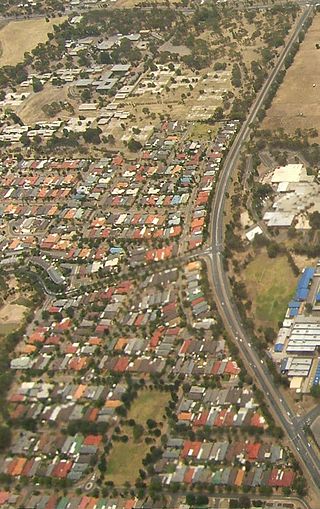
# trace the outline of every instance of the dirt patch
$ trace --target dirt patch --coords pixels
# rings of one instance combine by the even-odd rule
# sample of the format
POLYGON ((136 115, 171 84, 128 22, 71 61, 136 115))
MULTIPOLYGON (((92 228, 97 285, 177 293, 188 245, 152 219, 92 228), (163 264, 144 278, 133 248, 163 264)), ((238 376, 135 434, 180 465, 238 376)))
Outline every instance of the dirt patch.
POLYGON ((262 128, 267 129, 283 128, 287 133, 294 133, 297 128, 304 129, 315 128, 320 131, 320 105, 319 101, 320 79, 320 50, 315 47, 320 41, 319 31, 320 29, 320 15, 316 15, 296 56, 294 62, 288 70, 285 78, 272 104, 262 125, 262 128))
POLYGON ((309 258, 306 256, 298 255, 294 253, 292 253, 293 258, 295 263, 300 270, 301 271, 306 267, 314 267, 317 265, 318 259, 319 258, 309 258))
POLYGON ((60 18, 54 18, 48 22, 44 19, 35 19, 19 21, 13 21, 7 24, 0 32, 0 44, 1 50, 0 65, 15 65, 20 62, 23 61, 25 52, 29 52, 42 42, 46 42, 48 34, 53 32, 53 26, 61 23, 67 19, 62 17, 60 18))
POLYGON ((5 304, 0 311, 0 323, 5 324, 12 323, 19 324, 23 318, 24 314, 27 309, 26 307, 21 305, 15 304, 5 304))

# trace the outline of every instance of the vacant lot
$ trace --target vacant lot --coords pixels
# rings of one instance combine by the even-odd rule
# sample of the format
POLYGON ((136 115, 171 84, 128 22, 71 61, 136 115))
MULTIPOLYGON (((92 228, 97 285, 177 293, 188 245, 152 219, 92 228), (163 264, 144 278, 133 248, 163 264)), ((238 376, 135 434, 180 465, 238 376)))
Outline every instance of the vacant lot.
POLYGON ((4 335, 9 333, 13 331, 18 328, 22 321, 24 317, 24 315, 27 310, 25 306, 17 304, 5 304, 0 310, 0 335, 4 335))
POLYGON ((316 15, 313 22, 306 35, 304 42, 302 43, 293 63, 289 69, 283 82, 263 123, 262 127, 270 129, 283 128, 287 132, 292 133, 298 128, 305 129, 315 127, 320 133, 320 104, 319 100, 320 82, 320 49, 316 49, 316 44, 320 43, 319 29, 320 31, 320 15, 316 15))
POLYGON ((169 394, 164 392, 146 390, 139 393, 137 400, 133 402, 132 407, 128 415, 128 419, 134 419, 136 423, 144 426, 145 432, 139 440, 135 441, 132 434, 132 427, 126 425, 121 428, 121 435, 128 435, 128 442, 114 442, 107 464, 107 480, 112 480, 117 485, 122 485, 127 481, 134 483, 139 474, 139 471, 142 467, 142 461, 150 449, 150 444, 145 444, 145 439, 148 434, 146 422, 149 418, 158 422, 163 421, 163 415, 165 407, 170 398, 169 394))
POLYGON ((23 60, 25 52, 29 52, 41 42, 46 42, 48 33, 53 32, 53 25, 62 23, 67 18, 54 18, 48 22, 44 19, 37 19, 18 21, 10 21, 0 32, 0 65, 15 65, 23 60))
POLYGON ((285 256, 279 256, 275 258, 269 258, 266 252, 262 252, 246 267, 244 275, 249 297, 252 301, 254 318, 257 320, 258 324, 265 327, 269 326, 277 328, 278 321, 283 320, 288 304, 294 292, 297 280, 293 274, 291 269, 285 256))
POLYGON ((213 140, 217 133, 219 128, 218 124, 213 125, 205 123, 195 122, 192 127, 190 134, 190 139, 194 140, 207 141, 213 140))

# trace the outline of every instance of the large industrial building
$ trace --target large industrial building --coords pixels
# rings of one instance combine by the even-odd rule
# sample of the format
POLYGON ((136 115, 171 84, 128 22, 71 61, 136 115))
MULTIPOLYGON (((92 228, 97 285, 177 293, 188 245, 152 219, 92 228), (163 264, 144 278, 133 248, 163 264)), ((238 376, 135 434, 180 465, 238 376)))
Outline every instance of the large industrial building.
POLYGON ((320 264, 315 268, 305 268, 299 279, 294 298, 288 303, 288 307, 285 318, 279 332, 273 348, 272 356, 279 366, 281 373, 287 375, 290 380, 290 387, 298 392, 308 392, 313 384, 319 385, 320 381, 320 358, 318 358, 318 353, 320 346, 320 264))

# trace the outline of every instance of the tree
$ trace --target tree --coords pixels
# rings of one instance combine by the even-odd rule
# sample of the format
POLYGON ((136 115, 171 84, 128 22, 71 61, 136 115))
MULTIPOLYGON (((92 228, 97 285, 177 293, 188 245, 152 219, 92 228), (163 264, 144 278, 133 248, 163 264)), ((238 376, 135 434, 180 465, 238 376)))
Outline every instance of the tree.
POLYGON ((101 457, 100 462, 98 464, 98 468, 102 474, 105 472, 106 472, 107 466, 105 455, 103 454, 101 457))
POLYGON ((214 119, 217 121, 221 120, 223 117, 223 108, 221 107, 217 107, 215 110, 214 115, 214 119))
POLYGON ((135 152, 139 151, 142 147, 141 143, 138 141, 132 138, 128 143, 128 147, 131 152, 135 152))
POLYGON ((310 393, 314 398, 319 399, 320 397, 320 385, 313 385, 310 390, 310 393))
POLYGON ((187 493, 186 498, 186 503, 190 506, 194 505, 195 503, 195 495, 192 493, 187 493))
POLYGON ((133 428, 133 437, 135 441, 138 441, 140 439, 144 432, 144 430, 143 426, 139 424, 135 424, 133 428))
POLYGON ((146 423, 149 429, 151 429, 156 428, 157 424, 155 420, 151 419, 148 419, 146 423))
POLYGON ((35 93, 39 92, 43 90, 43 86, 41 81, 37 78, 34 77, 32 81, 33 90, 35 93))
POLYGON ((116 144, 115 143, 115 137, 111 134, 109 134, 107 138, 107 142, 111 144, 112 145, 116 144))
POLYGON ((101 132, 102 132, 100 128, 90 128, 89 126, 83 134, 83 136, 84 140, 88 143, 96 144, 100 144, 101 142, 100 136, 101 132))
POLYGON ((0 427, 0 451, 1 451, 5 450, 9 445, 10 447, 11 439, 11 431, 9 427, 2 425, 0 427))
POLYGON ((270 258, 274 258, 279 254, 280 250, 280 248, 276 242, 270 242, 270 243, 267 247, 267 251, 268 255, 270 258))
POLYGON ((312 229, 320 229, 320 213, 317 211, 316 211, 311 214, 310 214, 309 218, 309 222, 312 229))
POLYGON ((274 341, 276 337, 276 334, 273 328, 272 327, 268 327, 264 329, 264 334, 266 341, 270 343, 274 341))
POLYGON ((247 509, 251 508, 251 502, 249 498, 250 497, 244 496, 240 496, 239 501, 239 507, 242 508, 247 509))
POLYGON ((30 146, 30 139, 27 134, 28 133, 23 133, 21 136, 20 141, 22 145, 26 147, 30 146))
POLYGON ((89 89, 84 89, 81 94, 81 100, 84 102, 88 102, 91 98, 91 93, 89 89))

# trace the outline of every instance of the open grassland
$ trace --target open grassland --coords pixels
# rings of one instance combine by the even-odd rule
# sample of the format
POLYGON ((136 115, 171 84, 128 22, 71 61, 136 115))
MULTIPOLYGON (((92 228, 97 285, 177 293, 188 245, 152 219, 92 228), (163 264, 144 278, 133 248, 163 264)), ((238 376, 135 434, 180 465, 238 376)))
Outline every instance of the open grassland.
POLYGON ((115 485, 122 485, 127 481, 134 483, 139 474, 139 471, 142 467, 142 461, 150 449, 150 444, 145 444, 145 439, 148 433, 146 422, 149 418, 158 422, 163 420, 164 409, 170 398, 168 393, 157 391, 146 390, 139 393, 138 397, 133 403, 127 417, 129 419, 134 419, 136 423, 142 425, 146 431, 139 440, 134 440, 132 432, 132 427, 126 425, 121 428, 121 435, 128 435, 128 442, 113 442, 113 446, 107 464, 107 473, 106 480, 112 480, 115 485))
POLYGON ((296 56, 283 81, 262 125, 262 128, 267 129, 283 128, 287 133, 294 133, 297 128, 303 129, 316 128, 320 132, 320 104, 319 100, 320 80, 320 49, 316 49, 316 44, 320 43, 320 14, 316 15, 296 56))
POLYGON ((252 301, 252 306, 254 317, 260 325, 265 326, 277 327, 278 321, 283 320, 288 304, 295 290, 297 280, 293 274, 291 269, 285 256, 279 256, 275 258, 269 258, 266 252, 264 251, 257 255, 253 261, 249 263, 244 272, 245 281, 249 297, 252 301))
POLYGON ((5 27, 0 30, 0 66, 9 65, 15 65, 23 60, 25 52, 29 52, 33 49, 40 43, 46 42, 48 34, 49 33, 53 32, 53 26, 62 23, 66 18, 61 17, 52 19, 48 22, 44 19, 35 19, 19 21, 10 21, 5 27))

